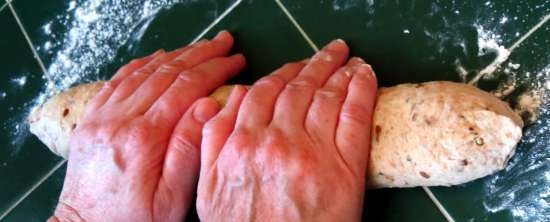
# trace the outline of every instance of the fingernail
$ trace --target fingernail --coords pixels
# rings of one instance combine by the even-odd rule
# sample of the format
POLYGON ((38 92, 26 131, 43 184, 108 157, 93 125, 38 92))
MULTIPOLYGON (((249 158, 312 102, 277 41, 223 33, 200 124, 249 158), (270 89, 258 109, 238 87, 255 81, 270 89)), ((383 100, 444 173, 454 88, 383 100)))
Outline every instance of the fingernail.
POLYGON ((223 30, 219 32, 218 32, 216 36, 213 38, 216 40, 220 40, 225 38, 229 35, 230 37, 230 33, 228 31, 224 30, 223 30))
POLYGON ((364 63, 365 64, 361 64, 354 67, 355 70, 357 70, 356 72, 365 77, 368 79, 374 78, 375 80, 376 78, 376 74, 375 74, 373 69, 371 65, 364 63))
POLYGON ((362 63, 366 63, 362 58, 358 57, 353 57, 352 59, 358 62, 362 63))
POLYGON ((229 57, 229 58, 234 59, 238 59, 244 61, 246 61, 246 59, 243 54, 239 53, 237 54, 235 54, 229 57))
POLYGON ((220 37, 219 36, 229 33, 225 30, 222 30, 218 32, 216 36, 216 37, 220 37))
POLYGON ((345 50, 346 44, 344 40, 340 39, 338 39, 331 41, 326 47, 326 49, 330 50, 335 51, 345 50))

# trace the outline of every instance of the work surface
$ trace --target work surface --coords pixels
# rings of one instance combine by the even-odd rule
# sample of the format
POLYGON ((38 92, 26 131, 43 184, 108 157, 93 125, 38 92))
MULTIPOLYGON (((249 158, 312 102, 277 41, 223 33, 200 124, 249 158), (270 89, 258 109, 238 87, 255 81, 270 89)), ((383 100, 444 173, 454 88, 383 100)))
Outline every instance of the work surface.
MULTIPOLYGON (((550 22, 543 24, 529 36, 524 35, 550 13, 550 3, 546 0, 515 1, 511 0, 467 1, 389 1, 365 0, 306 1, 180 1, 158 0, 117 1, 111 0, 49 1, 12 0, 10 4, 0 3, 0 28, 3 32, 0 41, 0 117, 0 221, 44 221, 53 210, 62 185, 66 165, 64 160, 53 155, 34 137, 29 134, 24 119, 31 108, 54 88, 63 89, 75 83, 107 78, 120 66, 132 58, 150 53, 159 48, 172 49, 204 37, 211 37, 221 29, 232 31, 236 39, 236 51, 244 53, 248 61, 247 69, 231 82, 249 84, 284 63, 309 57, 316 49, 334 38, 342 38, 350 44, 352 55, 361 56, 375 68, 381 87, 400 83, 436 80, 468 81, 498 58, 511 51, 510 57, 486 79, 479 80, 479 87, 488 91, 505 93, 513 85, 515 89, 503 98, 516 107, 522 103, 520 98, 541 98, 541 112, 536 121, 525 128, 525 135, 507 169, 494 175, 460 186, 447 188, 437 187, 430 189, 442 206, 439 210, 423 189, 386 189, 367 192, 364 220, 373 221, 445 221, 444 211, 457 221, 550 221, 550 115, 548 99, 550 88, 550 22), (45 76, 49 76, 53 83, 48 90, 45 76), (514 47, 514 43, 522 39, 522 43, 514 47)), ((187 219, 197 220, 194 214, 187 219)))

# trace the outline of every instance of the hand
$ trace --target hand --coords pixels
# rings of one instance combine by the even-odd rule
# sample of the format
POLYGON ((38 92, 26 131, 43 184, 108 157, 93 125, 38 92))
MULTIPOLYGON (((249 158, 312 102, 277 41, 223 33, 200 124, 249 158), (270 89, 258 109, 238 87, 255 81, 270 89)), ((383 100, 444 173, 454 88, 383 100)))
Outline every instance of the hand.
POLYGON ((377 84, 371 67, 358 58, 351 58, 344 67, 348 54, 348 48, 342 40, 335 40, 308 61, 288 64, 255 83, 248 92, 242 87, 235 88, 226 106, 204 126, 201 153, 201 163, 197 202, 198 215, 204 221, 234 220, 241 221, 360 221, 365 185, 365 175, 369 151, 371 122, 377 84))
POLYGON ((225 57, 232 46, 234 40, 228 32, 222 32, 210 41, 204 40, 192 45, 166 53, 161 51, 144 58, 135 60, 120 69, 89 104, 82 124, 77 127, 72 138, 67 171, 63 189, 52 221, 181 221, 185 216, 195 190, 199 169, 201 132, 203 124, 210 118, 216 114, 219 108, 215 101, 207 98, 195 101, 205 96, 243 68, 245 63, 244 58, 240 55, 225 57))

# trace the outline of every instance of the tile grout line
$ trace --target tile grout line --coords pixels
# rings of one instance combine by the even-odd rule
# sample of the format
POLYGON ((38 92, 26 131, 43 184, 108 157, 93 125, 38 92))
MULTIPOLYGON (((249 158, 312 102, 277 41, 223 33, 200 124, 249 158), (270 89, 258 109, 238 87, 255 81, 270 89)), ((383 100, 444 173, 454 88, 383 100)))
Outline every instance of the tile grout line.
POLYGON ((433 203, 435 204, 438 209, 442 214, 448 222, 455 222, 454 218, 450 215, 450 214, 440 202, 437 198, 429 188, 425 186, 422 186, 422 188, 428 196, 433 203))
POLYGON ((6 0, 7 7, 9 8, 21 31, 24 36, 29 47, 30 47, 34 57, 37 61, 42 72, 48 83, 48 85, 52 86, 55 92, 59 91, 58 90, 55 86, 55 85, 48 72, 44 65, 44 64, 34 46, 34 45, 31 40, 19 17, 11 3, 13 1, 11 0, 6 0))
POLYGON ((275 0, 275 1, 283 12, 291 22, 298 30, 299 32, 310 46, 311 47, 317 52, 319 51, 319 49, 310 38, 291 14, 290 13, 280 0, 275 0))
POLYGON ((237 0, 232 4, 218 17, 211 23, 196 37, 192 40, 190 44, 197 42, 199 40, 209 31, 224 18, 235 8, 243 1, 241 0, 237 0))
MULTIPOLYGON (((283 4, 280 0, 275 0, 281 9, 287 16, 302 35, 315 52, 319 52, 319 48, 317 46, 309 37, 290 13, 283 4)), ((456 222, 450 214, 439 201, 427 186, 422 186, 422 187, 424 191, 428 196, 430 200, 431 200, 448 222, 456 222)))
POLYGON ((5 8, 7 5, 8 4, 7 1, 8 1, 10 0, 6 0, 6 3, 5 1, 4 3, 0 8, 0 13, 4 8, 5 10, 5 8))
POLYGON ((42 184, 54 173, 62 166, 66 163, 67 159, 62 159, 64 160, 59 161, 53 168, 44 175, 34 184, 22 195, 15 201, 11 205, 11 206, 0 215, 0 221, 2 220, 14 209, 22 202, 35 190, 42 184))

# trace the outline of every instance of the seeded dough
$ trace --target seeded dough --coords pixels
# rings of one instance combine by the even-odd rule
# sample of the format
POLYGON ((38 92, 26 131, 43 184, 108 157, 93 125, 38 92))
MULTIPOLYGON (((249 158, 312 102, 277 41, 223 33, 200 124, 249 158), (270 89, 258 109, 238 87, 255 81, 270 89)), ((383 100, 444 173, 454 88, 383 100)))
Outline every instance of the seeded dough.
MULTIPOLYGON (((510 109, 508 105, 490 94, 466 84, 441 81, 416 84, 403 84, 393 87, 379 89, 372 127, 372 142, 367 172, 368 188, 431 186, 448 186, 464 183, 493 173, 504 168, 510 157, 514 154, 515 146, 521 138, 523 123, 520 117, 510 109)), ((51 98, 29 116, 30 130, 53 152, 65 158, 68 156, 69 139, 72 132, 81 121, 86 104, 101 88, 102 81, 77 86, 51 98)), ((233 86, 222 86, 210 96, 224 105, 233 86)))

